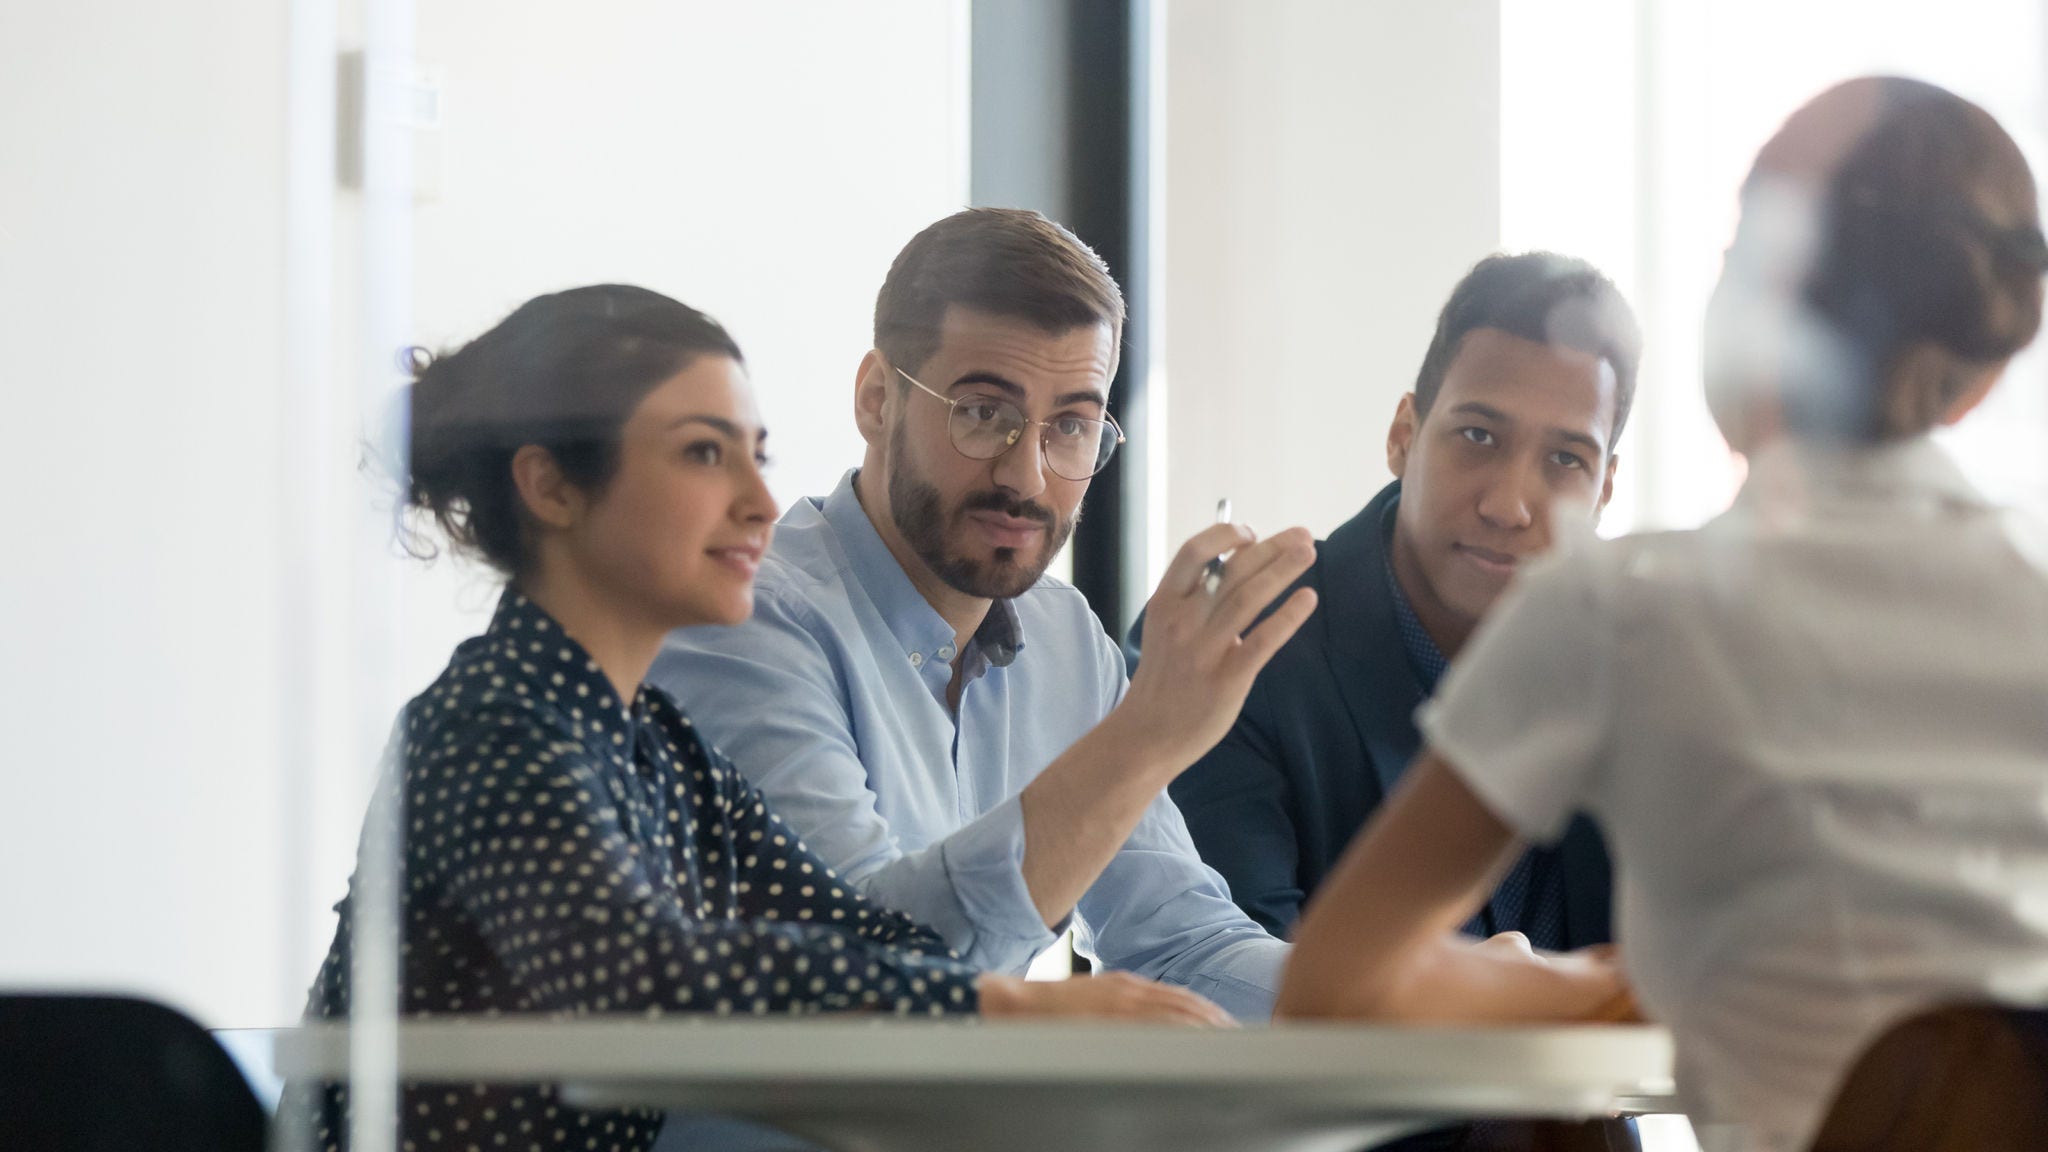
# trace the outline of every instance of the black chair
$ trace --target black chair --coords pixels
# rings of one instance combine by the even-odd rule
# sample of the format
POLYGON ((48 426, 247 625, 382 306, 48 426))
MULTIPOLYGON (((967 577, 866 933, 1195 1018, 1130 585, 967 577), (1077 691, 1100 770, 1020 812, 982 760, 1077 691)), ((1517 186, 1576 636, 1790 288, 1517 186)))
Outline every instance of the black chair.
POLYGON ((2048 1147, 2048 1010, 2026 1010, 1987 1005, 1956 1005, 1933 1009, 1913 1016, 1888 1029, 1856 1060, 1831 1106, 1811 1152, 2037 1152, 2048 1147))
POLYGON ((230 1057, 199 1025, 169 1008, 126 997, 55 995, 0 995, 0 1149, 40 1152, 263 1152, 266 1142, 267 1114, 230 1057))

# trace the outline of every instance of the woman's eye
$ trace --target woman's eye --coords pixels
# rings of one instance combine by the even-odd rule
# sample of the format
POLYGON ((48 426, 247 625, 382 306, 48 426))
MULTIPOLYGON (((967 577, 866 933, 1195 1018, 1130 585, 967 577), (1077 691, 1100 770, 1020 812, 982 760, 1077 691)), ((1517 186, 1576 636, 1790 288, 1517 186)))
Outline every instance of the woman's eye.
POLYGON ((757 467, 764 469, 770 467, 774 463, 774 459, 768 454, 764 452, 757 451, 754 456, 754 461, 757 467))
POLYGON ((715 441, 700 441, 689 444, 684 450, 684 458, 693 463, 715 466, 723 462, 723 446, 715 441))
POLYGON ((1478 445, 1489 446, 1495 443, 1494 435, 1487 429, 1476 427, 1466 427, 1459 429, 1459 434, 1468 441, 1478 445))

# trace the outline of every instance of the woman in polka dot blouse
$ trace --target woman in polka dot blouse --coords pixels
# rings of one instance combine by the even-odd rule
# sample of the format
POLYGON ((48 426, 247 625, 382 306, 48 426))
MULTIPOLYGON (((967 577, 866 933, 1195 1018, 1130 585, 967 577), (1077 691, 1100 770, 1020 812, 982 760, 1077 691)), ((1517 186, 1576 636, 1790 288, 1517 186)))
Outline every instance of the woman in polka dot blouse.
MULTIPOLYGON (((363 840, 398 846, 400 1010, 409 1016, 510 1013, 765 1014, 866 1011, 922 1016, 955 1014, 1119 1016, 1220 1024, 1215 1008, 1191 994, 1122 975, 1043 985, 971 970, 954 959, 933 931, 864 900, 805 847, 663 691, 640 683, 669 628, 745 620, 776 510, 761 477, 763 439, 737 346, 709 317, 646 289, 600 285, 537 298, 455 354, 420 363, 413 388, 410 499, 453 544, 504 571, 510 582, 486 634, 460 645, 445 673, 406 709, 374 813, 398 822, 363 840)), ((570 1109, 547 1086, 405 1085, 400 1108, 402 1148, 470 1150, 647 1149, 660 1114, 570 1109)), ((310 994, 309 1015, 340 1018, 350 1013, 353 884, 331 950, 310 994)), ((350 1100, 345 1086, 294 1087, 318 1148, 346 1147, 350 1100)))

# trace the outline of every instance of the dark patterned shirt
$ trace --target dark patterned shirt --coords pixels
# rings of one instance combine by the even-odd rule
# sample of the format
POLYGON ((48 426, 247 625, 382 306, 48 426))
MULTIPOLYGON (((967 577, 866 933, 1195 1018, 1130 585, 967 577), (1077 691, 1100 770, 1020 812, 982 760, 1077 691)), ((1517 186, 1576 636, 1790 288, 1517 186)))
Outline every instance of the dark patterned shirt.
MULTIPOLYGON (((692 1012, 763 1015, 859 1010, 924 1015, 974 1012, 976 972, 955 960, 932 931, 866 901, 805 847, 661 689, 643 686, 628 710, 588 653, 531 600, 508 590, 486 634, 463 644, 440 679, 406 708, 398 749, 403 772, 388 773, 379 788, 401 787, 403 874, 399 893, 401 997, 406 1016, 692 1012)), ((646 1149, 658 1128, 659 1113, 582 1111, 559 1104, 551 1086, 405 1085, 401 1108, 402 1148, 464 1152, 646 1149)), ((353 879, 332 947, 310 994, 310 1017, 349 1014, 353 879)), ((329 1085, 316 1105, 315 1148, 346 1146, 347 1089, 329 1085)), ((373 803, 372 817, 401 808, 373 803)))
MULTIPOLYGON (((1535 847, 1525 852, 1502 878, 1493 900, 1467 923, 1464 931, 1478 937, 1509 930, 1522 931, 1535 947, 1556 950, 1565 947, 1564 884, 1555 848, 1535 847)), ((1392 562, 1392 534, 1398 502, 1387 510, 1386 578, 1405 655, 1425 697, 1432 696, 1450 664, 1425 628, 1397 579, 1392 562)))

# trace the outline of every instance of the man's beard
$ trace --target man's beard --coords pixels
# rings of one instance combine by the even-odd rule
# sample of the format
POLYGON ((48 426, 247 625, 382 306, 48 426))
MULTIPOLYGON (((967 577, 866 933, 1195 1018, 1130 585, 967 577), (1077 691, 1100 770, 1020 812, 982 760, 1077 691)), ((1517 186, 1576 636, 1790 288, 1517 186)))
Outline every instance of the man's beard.
POLYGON ((986 599, 1014 598, 1036 583, 1070 535, 1080 512, 1062 521, 1047 507, 1031 501, 1017 501, 994 489, 969 494, 949 516, 938 490, 912 474, 899 457, 888 475, 889 503, 898 530, 921 561, 948 586, 963 594, 986 599), (987 562, 950 552, 950 531, 970 514, 981 510, 1042 523, 1044 543, 1035 557, 1023 557, 1015 548, 998 548, 987 562))

